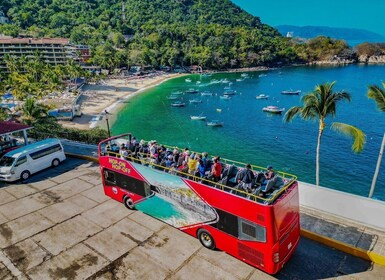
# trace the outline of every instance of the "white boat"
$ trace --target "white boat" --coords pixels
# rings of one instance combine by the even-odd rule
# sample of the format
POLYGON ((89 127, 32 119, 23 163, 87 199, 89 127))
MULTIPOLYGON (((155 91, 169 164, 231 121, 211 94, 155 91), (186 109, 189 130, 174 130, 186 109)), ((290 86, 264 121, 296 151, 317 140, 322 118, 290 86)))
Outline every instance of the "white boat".
POLYGON ((210 121, 206 123, 208 125, 206 126, 218 127, 223 126, 224 123, 217 120, 213 120, 211 121, 210 121))
POLYGON ((181 101, 176 101, 170 104, 172 105, 170 106, 175 107, 184 107, 185 105, 186 104, 181 101))
POLYGON ((223 94, 226 95, 235 95, 236 93, 236 91, 234 90, 226 90, 226 92, 225 90, 223 94))
POLYGON ((215 110, 218 112, 222 112, 222 109, 218 108, 215 110))
POLYGON ((206 120, 206 116, 202 116, 201 115, 197 116, 190 116, 191 120, 206 120))
POLYGON ((196 81, 196 84, 201 84, 201 81, 196 81))
POLYGON ((201 91, 201 96, 213 96, 213 93, 209 91, 203 91, 202 93, 201 91))
POLYGON ((221 79, 220 82, 223 83, 229 83, 229 81, 226 77, 225 79, 221 79))
POLYGON ((266 74, 259 74, 258 78, 259 77, 266 77, 268 75, 266 74))
POLYGON ((262 110, 265 112, 267 112, 275 114, 280 114, 286 109, 284 108, 280 108, 276 106, 266 106, 268 107, 264 107, 262 110))
POLYGON ((224 86, 224 90, 231 90, 231 87, 229 86, 225 87, 224 86))
POLYGON ((246 73, 243 73, 242 72, 241 77, 245 77, 243 78, 250 76, 246 73))
POLYGON ((198 93, 198 90, 190 88, 191 89, 189 89, 184 93, 193 94, 198 93))
POLYGON ((264 94, 260 94, 256 96, 256 99, 268 99, 269 97, 269 96, 264 94))
POLYGON ((181 95, 184 93, 180 91, 175 91, 177 92, 172 92, 171 95, 181 95))
POLYGON ((299 95, 301 92, 301 90, 294 90, 296 91, 290 90, 285 90, 287 91, 282 91, 281 94, 286 95, 299 95))
POLYGON ((174 100, 179 99, 179 96, 177 95, 172 95, 165 97, 169 100, 174 100))
POLYGON ((187 78, 186 77, 185 82, 191 82, 193 81, 189 78, 187 78))
POLYGON ((237 77, 236 82, 241 82, 245 80, 244 78, 238 78, 237 77))
POLYGON ((189 102, 192 103, 202 103, 202 100, 198 99, 190 99, 189 102))
POLYGON ((220 96, 220 99, 226 100, 230 100, 231 98, 232 97, 228 95, 227 95, 220 96))

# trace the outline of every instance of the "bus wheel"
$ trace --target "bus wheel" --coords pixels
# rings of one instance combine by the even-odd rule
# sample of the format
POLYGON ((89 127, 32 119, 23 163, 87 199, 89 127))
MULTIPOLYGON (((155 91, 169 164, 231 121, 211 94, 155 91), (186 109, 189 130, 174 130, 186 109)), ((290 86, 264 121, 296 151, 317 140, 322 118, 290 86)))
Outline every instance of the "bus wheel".
POLYGON ((28 171, 23 171, 21 174, 20 178, 24 181, 28 179, 30 176, 30 172, 28 171))
POLYGON ((203 229, 199 229, 197 233, 198 238, 202 245, 207 248, 212 250, 215 249, 215 242, 213 238, 209 232, 207 230, 203 229))
POLYGON ((56 167, 60 164, 60 160, 58 159, 54 159, 52 162, 52 166, 55 167, 56 167))
POLYGON ((132 198, 131 198, 127 196, 124 199, 124 204, 128 209, 133 210, 135 209, 135 206, 133 202, 132 198))

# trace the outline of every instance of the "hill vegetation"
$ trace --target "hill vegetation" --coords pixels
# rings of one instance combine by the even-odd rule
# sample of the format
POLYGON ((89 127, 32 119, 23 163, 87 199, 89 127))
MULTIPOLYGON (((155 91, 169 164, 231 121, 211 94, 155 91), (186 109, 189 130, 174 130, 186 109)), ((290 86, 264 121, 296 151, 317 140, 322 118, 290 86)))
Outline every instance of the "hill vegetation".
POLYGON ((198 65, 204 68, 222 69, 229 68, 282 65, 296 63, 302 63, 349 52, 349 47, 341 42, 322 37, 316 41, 320 47, 312 41, 306 42, 296 42, 281 36, 277 30, 261 22, 259 18, 249 14, 228 0, 127 0, 123 1, 113 0, 2 0, 0 7, 10 19, 13 24, 0 25, 0 33, 16 36, 21 35, 35 37, 69 37, 73 43, 90 45, 92 49, 92 62, 108 69, 125 66, 137 65, 158 67, 162 65, 198 65))

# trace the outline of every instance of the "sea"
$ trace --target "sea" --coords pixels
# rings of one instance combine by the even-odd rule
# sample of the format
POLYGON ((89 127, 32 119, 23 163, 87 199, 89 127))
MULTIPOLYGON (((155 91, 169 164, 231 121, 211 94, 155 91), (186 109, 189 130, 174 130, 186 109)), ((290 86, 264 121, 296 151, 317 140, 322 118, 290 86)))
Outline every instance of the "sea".
MULTIPOLYGON (((315 184, 316 156, 316 149, 318 130, 318 121, 305 121, 298 117, 288 124, 284 120, 284 114, 280 115, 263 112, 262 108, 270 105, 288 109, 293 106, 301 106, 301 97, 312 91, 319 84, 336 81, 334 91, 348 91, 352 98, 351 102, 338 102, 336 116, 326 119, 327 125, 322 138, 320 154, 320 186, 367 197, 369 193, 379 154, 382 140, 385 130, 385 114, 377 109, 375 102, 367 97, 368 85, 380 85, 385 78, 385 65, 349 65, 347 66, 308 66, 292 67, 253 72, 215 73, 210 76, 198 74, 178 77, 160 84, 130 99, 117 114, 116 119, 111 129, 114 135, 130 132, 139 139, 156 140, 161 143, 182 148, 186 147, 199 152, 207 152, 212 156, 218 155, 225 158, 264 167, 271 165, 277 170, 297 175, 298 180, 315 184), (363 151, 357 154, 352 151, 352 139, 331 129, 332 122, 341 122, 359 127, 366 135, 366 143, 363 151), (200 90, 197 94, 181 94, 181 100, 186 103, 186 107, 171 107, 171 101, 167 98, 173 92, 184 92, 189 89, 200 90), (218 120, 223 122, 223 127, 208 127, 205 121, 190 120, 192 115, 206 116, 208 120, 218 120), (229 100, 224 100, 220 98, 228 86, 237 93, 229 100), (299 95, 281 95, 283 90, 302 90, 299 95), (267 100, 255 98, 261 93, 270 96, 267 100), (193 104, 188 101, 195 98, 201 99, 202 103, 193 104), (214 96, 200 96, 203 91, 211 91, 214 96), (186 81, 188 77, 192 82, 186 81)), ((385 201, 385 158, 381 165, 373 198, 385 201)))

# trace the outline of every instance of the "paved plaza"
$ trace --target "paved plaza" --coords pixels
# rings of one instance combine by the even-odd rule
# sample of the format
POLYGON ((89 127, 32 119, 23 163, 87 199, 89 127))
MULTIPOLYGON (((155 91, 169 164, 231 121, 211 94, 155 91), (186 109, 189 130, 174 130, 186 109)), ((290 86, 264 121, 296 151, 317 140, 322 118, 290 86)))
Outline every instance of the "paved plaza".
POLYGON ((138 211, 130 211, 121 204, 104 195, 97 163, 77 159, 69 158, 57 168, 46 170, 31 177, 28 181, 9 184, 0 183, 0 279, 190 279, 310 279, 331 278, 339 276, 346 279, 381 279, 385 273, 385 268, 354 257, 303 238, 292 259, 282 271, 273 277, 262 272, 220 251, 212 251, 202 247, 198 240, 138 211))

